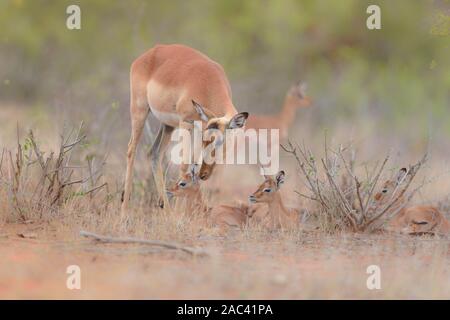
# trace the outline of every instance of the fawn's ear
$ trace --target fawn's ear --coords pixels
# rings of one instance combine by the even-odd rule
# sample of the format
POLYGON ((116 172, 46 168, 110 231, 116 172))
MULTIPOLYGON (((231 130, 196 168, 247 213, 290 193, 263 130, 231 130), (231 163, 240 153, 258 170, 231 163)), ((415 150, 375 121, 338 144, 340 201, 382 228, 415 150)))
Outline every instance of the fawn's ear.
POLYGON ((260 169, 260 172, 263 176, 266 181, 270 179, 270 176, 269 176, 265 174, 265 170, 263 166, 261 165, 259 165, 260 169))
POLYGON ((396 178, 397 184, 399 184, 403 182, 406 175, 408 171, 406 168, 401 168, 398 173, 396 178))
POLYGON ((231 119, 228 125, 228 129, 234 129, 241 128, 244 126, 247 119, 249 115, 248 112, 243 112, 239 113, 234 116, 231 119))
POLYGON ((191 176, 193 183, 195 183, 197 182, 197 178, 200 170, 200 165, 196 163, 189 165, 189 173, 191 176))
POLYGON ((192 99, 192 103, 196 111, 199 115, 201 119, 202 120, 207 122, 208 120, 209 122, 209 118, 204 110, 204 109, 200 104, 193 100, 192 99))
POLYGON ((276 180, 277 188, 279 188, 284 182, 285 176, 285 172, 282 170, 278 172, 275 179, 276 180))

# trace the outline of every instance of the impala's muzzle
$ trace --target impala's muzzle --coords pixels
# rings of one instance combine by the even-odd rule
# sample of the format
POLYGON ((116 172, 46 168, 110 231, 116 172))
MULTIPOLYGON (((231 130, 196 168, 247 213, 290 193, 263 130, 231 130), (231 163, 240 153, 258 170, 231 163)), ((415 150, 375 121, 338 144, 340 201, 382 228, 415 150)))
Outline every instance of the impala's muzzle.
POLYGON ((172 191, 166 191, 166 193, 168 200, 171 200, 172 199, 174 195, 172 191))

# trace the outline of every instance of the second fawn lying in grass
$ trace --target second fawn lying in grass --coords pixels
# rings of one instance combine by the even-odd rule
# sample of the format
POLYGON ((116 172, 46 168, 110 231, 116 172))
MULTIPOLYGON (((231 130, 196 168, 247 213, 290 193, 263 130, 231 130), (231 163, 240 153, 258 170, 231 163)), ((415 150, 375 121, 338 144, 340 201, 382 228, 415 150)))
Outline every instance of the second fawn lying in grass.
POLYGON ((280 186, 284 183, 285 175, 285 171, 279 171, 275 177, 265 176, 265 180, 252 195, 248 196, 251 203, 267 203, 268 207, 268 213, 269 223, 268 227, 272 229, 277 228, 282 228, 284 229, 299 225, 300 221, 300 215, 299 210, 292 208, 287 208, 283 203, 280 192, 280 186))
POLYGON ((181 176, 181 178, 172 186, 168 188, 167 193, 169 198, 177 197, 178 198, 184 198, 186 203, 185 211, 187 214, 200 213, 206 214, 210 218, 212 223, 217 226, 223 231, 231 227, 243 228, 247 224, 249 220, 260 208, 260 206, 243 204, 243 202, 237 206, 223 205, 218 205, 211 208, 207 206, 201 190, 198 176, 199 170, 199 165, 194 164, 189 167, 189 171, 181 176))
POLYGON ((403 195, 398 197, 401 185, 407 182, 410 177, 410 172, 405 168, 401 168, 398 173, 396 179, 388 179, 383 185, 381 191, 374 195, 374 205, 378 207, 386 205, 391 201, 397 197, 398 198, 387 213, 393 213, 398 212, 389 222, 386 228, 387 231, 398 232, 404 234, 416 235, 425 234, 450 234, 450 223, 439 210, 439 209, 433 206, 413 206, 405 207, 405 200, 403 195))

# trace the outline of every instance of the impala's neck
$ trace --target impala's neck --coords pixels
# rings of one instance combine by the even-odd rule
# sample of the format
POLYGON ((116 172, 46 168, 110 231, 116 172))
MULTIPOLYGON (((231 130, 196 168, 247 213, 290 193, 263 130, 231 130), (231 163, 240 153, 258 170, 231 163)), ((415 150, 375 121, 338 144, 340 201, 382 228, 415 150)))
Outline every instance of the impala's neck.
POLYGON ((287 94, 284 100, 283 106, 279 115, 280 121, 282 126, 286 129, 287 129, 292 125, 295 120, 295 116, 297 107, 296 105, 295 98, 293 97, 289 94, 287 94))
POLYGON ((282 225, 281 226, 285 227, 284 223, 289 216, 289 211, 284 205, 282 201, 280 192, 276 192, 274 195, 274 200, 268 203, 269 214, 273 225, 278 224, 282 225))
POLYGON ((215 86, 211 86, 208 90, 210 96, 203 101, 199 100, 200 104, 204 103, 203 106, 207 111, 211 112, 210 116, 215 117, 224 117, 230 119, 239 112, 238 111, 233 104, 230 91, 226 90, 223 85, 219 84, 215 86))
POLYGON ((192 197, 186 197, 187 209, 191 212, 189 213, 198 212, 202 213, 207 210, 207 206, 203 196, 203 194, 199 189, 192 197))

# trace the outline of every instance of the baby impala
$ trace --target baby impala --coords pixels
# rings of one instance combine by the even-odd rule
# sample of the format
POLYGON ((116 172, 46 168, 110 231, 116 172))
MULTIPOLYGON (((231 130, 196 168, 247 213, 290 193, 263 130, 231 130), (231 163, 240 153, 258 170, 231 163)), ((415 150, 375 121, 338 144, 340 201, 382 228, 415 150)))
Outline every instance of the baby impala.
POLYGON ((424 206, 422 205, 405 207, 405 199, 403 195, 399 197, 397 195, 400 191, 402 185, 406 183, 411 177, 410 172, 405 167, 399 170, 395 179, 386 180, 380 192, 375 195, 373 204, 374 208, 380 208, 387 205, 390 201, 395 200, 387 214, 398 212, 389 222, 386 228, 387 231, 395 232, 412 235, 431 234, 437 234, 446 235, 450 234, 450 223, 436 207, 432 206, 424 206))
POLYGON ((212 223, 220 228, 221 231, 224 232, 233 227, 242 228, 247 224, 249 220, 261 207, 256 205, 239 204, 238 206, 222 205, 213 206, 212 208, 208 207, 204 200, 200 186, 200 180, 198 177, 200 165, 194 164, 189 166, 189 171, 181 176, 181 178, 172 186, 168 188, 167 192, 168 198, 182 198, 186 200, 185 212, 188 214, 196 213, 194 212, 204 213, 210 218, 212 223))
POLYGON ((292 208, 287 208, 283 203, 281 198, 280 187, 284 183, 285 175, 285 171, 279 171, 275 177, 265 176, 265 180, 252 195, 248 196, 251 203, 267 203, 268 206, 269 228, 273 229, 278 228, 289 228, 299 224, 299 210, 292 208))

